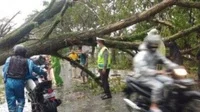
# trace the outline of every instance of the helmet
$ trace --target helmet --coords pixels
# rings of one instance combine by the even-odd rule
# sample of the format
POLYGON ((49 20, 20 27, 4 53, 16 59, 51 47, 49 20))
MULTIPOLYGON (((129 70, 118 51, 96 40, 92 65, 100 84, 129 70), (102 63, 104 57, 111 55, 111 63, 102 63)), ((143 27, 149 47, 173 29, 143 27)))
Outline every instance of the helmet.
POLYGON ((161 38, 160 35, 153 35, 149 34, 145 39, 144 42, 146 43, 146 47, 151 51, 156 51, 159 46, 161 42, 161 38))
POLYGON ((25 47, 22 45, 18 45, 14 46, 14 54, 20 56, 25 57, 27 51, 25 47))
POLYGON ((151 35, 158 35, 159 34, 157 29, 152 29, 146 34, 151 35))

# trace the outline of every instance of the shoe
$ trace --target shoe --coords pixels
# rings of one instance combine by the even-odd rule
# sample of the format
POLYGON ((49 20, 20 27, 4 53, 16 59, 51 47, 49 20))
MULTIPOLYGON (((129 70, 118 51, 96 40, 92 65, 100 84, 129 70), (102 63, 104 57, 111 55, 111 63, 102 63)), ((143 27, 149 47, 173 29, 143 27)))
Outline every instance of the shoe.
POLYGON ((100 93, 102 94, 99 96, 103 97, 107 95, 105 93, 100 93))
POLYGON ((111 95, 104 95, 102 96, 101 97, 102 100, 113 98, 112 97, 111 95))

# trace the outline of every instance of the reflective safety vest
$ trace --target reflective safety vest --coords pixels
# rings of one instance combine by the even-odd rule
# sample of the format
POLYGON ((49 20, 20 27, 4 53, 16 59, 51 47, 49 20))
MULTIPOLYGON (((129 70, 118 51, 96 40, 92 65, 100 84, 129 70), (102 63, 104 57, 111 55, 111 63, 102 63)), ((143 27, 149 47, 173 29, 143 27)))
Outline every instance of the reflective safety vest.
POLYGON ((111 54, 107 47, 103 46, 105 47, 102 47, 98 54, 98 60, 97 61, 98 65, 98 69, 103 69, 104 67, 104 55, 103 54, 106 49, 108 52, 108 57, 107 68, 106 66, 107 69, 110 68, 111 64, 111 54))

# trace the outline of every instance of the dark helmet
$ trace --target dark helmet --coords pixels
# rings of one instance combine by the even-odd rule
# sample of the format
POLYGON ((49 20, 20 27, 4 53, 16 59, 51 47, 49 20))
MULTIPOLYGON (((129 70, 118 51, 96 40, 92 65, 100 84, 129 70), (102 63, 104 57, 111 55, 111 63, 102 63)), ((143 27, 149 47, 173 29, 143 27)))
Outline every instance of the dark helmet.
POLYGON ((25 57, 27 51, 25 47, 22 45, 17 45, 15 46, 14 47, 14 53, 16 56, 20 56, 25 57))

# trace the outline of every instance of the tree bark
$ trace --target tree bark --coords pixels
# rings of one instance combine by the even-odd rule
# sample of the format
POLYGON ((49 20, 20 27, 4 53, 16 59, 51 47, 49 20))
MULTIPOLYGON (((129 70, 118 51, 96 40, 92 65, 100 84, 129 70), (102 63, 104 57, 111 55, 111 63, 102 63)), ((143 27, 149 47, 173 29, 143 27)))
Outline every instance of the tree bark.
POLYGON ((0 42, 0 48, 7 47, 12 47, 12 45, 14 45, 21 39, 28 34, 37 26, 41 24, 47 20, 48 19, 52 18, 55 14, 59 13, 62 8, 64 4, 65 0, 61 0, 60 2, 56 2, 55 4, 43 11, 39 14, 32 20, 27 23, 24 24, 16 30, 15 30, 9 34, 4 37, 6 38, 1 39, 0 42))
POLYGON ((200 9, 200 2, 195 2, 183 1, 179 0, 181 1, 177 1, 176 0, 175 5, 183 7, 191 8, 195 8, 200 9))

